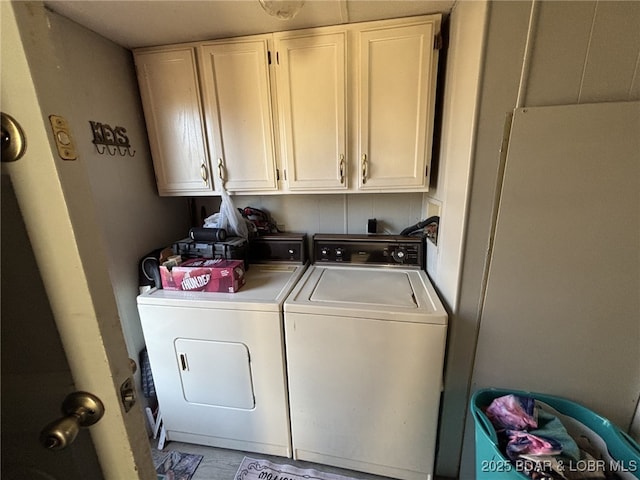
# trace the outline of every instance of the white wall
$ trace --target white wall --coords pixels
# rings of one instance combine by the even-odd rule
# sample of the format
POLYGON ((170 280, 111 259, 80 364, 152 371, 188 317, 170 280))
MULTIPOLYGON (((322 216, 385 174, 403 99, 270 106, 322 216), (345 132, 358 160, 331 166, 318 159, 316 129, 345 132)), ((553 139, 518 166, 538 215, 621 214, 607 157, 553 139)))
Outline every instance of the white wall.
POLYGON ((474 132, 477 119, 478 93, 480 86, 480 74, 483 60, 486 17, 488 7, 486 1, 458 2, 450 14, 449 46, 447 50, 446 73, 444 85, 444 99, 437 186, 425 196, 430 200, 434 200, 441 208, 436 267, 428 272, 442 299, 453 314, 457 309, 458 290, 472 163, 475 144, 474 132))
MULTIPOLYGON (((270 213, 281 230, 292 232, 305 232, 310 236, 315 233, 341 233, 362 234, 367 233, 367 219, 374 218, 378 220, 378 233, 397 234, 406 227, 414 224, 422 219, 422 193, 388 194, 355 194, 287 195, 235 195, 231 197, 235 206, 241 208, 249 206, 266 210, 270 213)), ((216 198, 197 198, 198 208, 204 206, 208 215, 218 211, 220 201, 216 198)))
MULTIPOLYGON (((433 201, 442 206, 436 255, 435 268, 428 269, 431 278, 449 312, 448 349, 454 348, 457 344, 457 338, 466 332, 460 327, 457 312, 465 228, 467 220, 469 192, 475 143, 475 133, 478 111, 478 104, 488 4, 483 1, 473 2, 458 2, 451 13, 444 91, 443 120, 437 184, 437 188, 426 195, 427 201, 433 201)), ((463 420, 456 409, 456 399, 460 398, 458 392, 466 390, 466 377, 456 373, 456 356, 448 355, 445 371, 447 372, 438 441, 437 474, 444 476, 455 477, 457 473, 462 435, 463 420)), ((429 241, 428 248, 433 249, 433 245, 429 241)))

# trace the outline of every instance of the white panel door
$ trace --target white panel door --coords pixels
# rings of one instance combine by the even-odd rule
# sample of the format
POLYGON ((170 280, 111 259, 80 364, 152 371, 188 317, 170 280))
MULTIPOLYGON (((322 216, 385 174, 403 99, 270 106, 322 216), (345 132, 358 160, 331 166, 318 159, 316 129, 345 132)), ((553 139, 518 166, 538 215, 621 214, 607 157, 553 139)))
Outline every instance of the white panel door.
POLYGON ((360 170, 358 176, 358 188, 362 190, 383 190, 424 189, 428 188, 427 171, 431 154, 431 141, 436 79, 437 51, 433 49, 437 25, 435 20, 406 26, 375 27, 358 32, 359 66, 358 92, 359 144, 360 170))
POLYGON ((346 32, 321 34, 307 33, 292 37, 290 33, 274 37, 277 54, 277 80, 283 163, 285 171, 284 175, 289 190, 347 189, 346 126, 346 32))
POLYGON ((144 110, 158 188, 160 195, 210 194, 214 187, 211 177, 205 140, 205 135, 198 78, 196 67, 194 49, 186 47, 140 52, 134 53, 142 102, 144 110))
POLYGON ((206 44, 200 47, 201 75, 209 141, 215 172, 221 179, 226 189, 233 192, 277 190, 274 138, 272 124, 273 117, 271 100, 267 42, 267 37, 252 37, 245 40, 240 39, 206 44))

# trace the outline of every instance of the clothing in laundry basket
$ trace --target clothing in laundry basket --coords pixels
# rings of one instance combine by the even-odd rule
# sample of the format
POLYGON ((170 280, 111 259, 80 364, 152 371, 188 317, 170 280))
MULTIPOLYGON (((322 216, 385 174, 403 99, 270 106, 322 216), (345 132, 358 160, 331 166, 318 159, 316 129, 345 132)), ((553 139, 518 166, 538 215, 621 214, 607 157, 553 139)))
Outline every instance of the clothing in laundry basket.
POLYGON ((497 429, 518 430, 524 430, 537 427, 537 422, 535 416, 535 400, 532 398, 513 395, 505 395, 494 399, 485 412, 492 423, 497 429))
POLYGON ((517 459, 521 455, 557 455, 562 454, 573 460, 579 460, 580 454, 578 447, 559 420, 554 416, 537 407, 534 398, 512 395, 495 398, 485 412, 498 432, 503 433, 507 440, 506 451, 507 456, 512 460, 517 459))
POLYGON ((600 468, 587 470, 574 468, 576 464, 581 465, 594 458, 587 452, 581 450, 557 416, 547 410, 545 404, 530 397, 519 396, 511 394, 494 399, 485 412, 496 429, 500 446, 508 458, 517 466, 517 470, 537 480, 564 479, 568 480, 618 478, 614 475, 609 476, 600 468))

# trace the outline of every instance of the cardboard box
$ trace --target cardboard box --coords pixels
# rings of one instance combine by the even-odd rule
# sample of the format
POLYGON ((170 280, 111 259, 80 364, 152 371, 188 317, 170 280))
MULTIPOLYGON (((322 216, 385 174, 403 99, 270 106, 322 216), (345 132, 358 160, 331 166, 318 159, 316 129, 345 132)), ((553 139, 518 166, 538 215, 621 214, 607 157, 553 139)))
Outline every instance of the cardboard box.
POLYGON ((244 261, 240 260, 208 259, 203 258, 196 258, 187 260, 173 267, 160 266, 160 271, 163 289, 187 291, 217 292, 234 293, 245 283, 244 261))

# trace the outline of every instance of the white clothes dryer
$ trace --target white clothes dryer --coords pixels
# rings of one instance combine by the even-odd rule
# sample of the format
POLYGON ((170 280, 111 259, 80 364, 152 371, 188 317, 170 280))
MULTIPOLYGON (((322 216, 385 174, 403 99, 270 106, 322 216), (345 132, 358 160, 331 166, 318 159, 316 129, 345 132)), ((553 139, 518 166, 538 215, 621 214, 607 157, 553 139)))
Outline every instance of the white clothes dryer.
POLYGON ((239 450, 291 457, 291 444, 284 350, 283 302, 306 268, 301 247, 305 239, 281 237, 271 242, 262 241, 260 249, 269 251, 269 257, 279 259, 277 263, 251 264, 246 273, 246 284, 236 293, 189 292, 154 289, 139 296, 137 302, 157 396, 168 440, 173 440, 239 450))
POLYGON ((329 235, 315 235, 314 240, 314 261, 285 302, 285 338, 293 448, 293 458, 408 480, 432 479, 433 472, 448 316, 422 267, 423 239, 412 237, 329 235))

